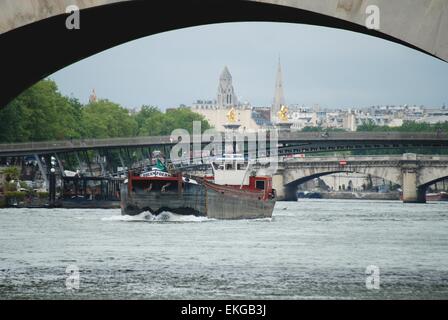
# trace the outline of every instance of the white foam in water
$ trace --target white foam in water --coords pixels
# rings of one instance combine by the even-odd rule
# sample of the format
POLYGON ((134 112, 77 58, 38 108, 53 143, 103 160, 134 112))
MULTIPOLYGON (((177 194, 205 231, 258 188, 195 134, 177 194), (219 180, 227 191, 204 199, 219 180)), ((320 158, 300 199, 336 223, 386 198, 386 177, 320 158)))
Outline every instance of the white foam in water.
POLYGON ((166 211, 167 212, 163 212, 153 218, 157 221, 181 222, 198 222, 211 221, 216 219, 211 219, 207 217, 190 215, 181 215, 166 211))
MULTIPOLYGON (((105 217, 100 220, 104 221, 129 221, 160 222, 202 222, 213 221, 217 219, 200 216, 176 214, 168 211, 164 211, 157 215, 154 215, 149 212, 144 212, 134 216, 126 215, 117 215, 109 217, 105 217)), ((240 219, 240 221, 254 222, 259 221, 257 222, 263 221, 267 222, 271 222, 273 218, 258 218, 254 219, 240 219)))
POLYGON ((261 221, 272 222, 273 220, 273 218, 271 217, 267 217, 265 218, 258 218, 248 220, 250 221, 261 221))
POLYGON ((146 217, 151 214, 147 212, 144 212, 134 216, 126 215, 116 215, 109 217, 104 217, 100 219, 103 221, 146 221, 146 217))
POLYGON ((118 215, 109 217, 105 217, 100 220, 105 221, 139 221, 152 222, 150 221, 157 222, 197 222, 212 221, 215 219, 210 219, 206 217, 201 217, 190 215, 181 215, 166 211, 164 211, 157 215, 154 215, 149 212, 144 212, 134 216, 124 215, 118 215))

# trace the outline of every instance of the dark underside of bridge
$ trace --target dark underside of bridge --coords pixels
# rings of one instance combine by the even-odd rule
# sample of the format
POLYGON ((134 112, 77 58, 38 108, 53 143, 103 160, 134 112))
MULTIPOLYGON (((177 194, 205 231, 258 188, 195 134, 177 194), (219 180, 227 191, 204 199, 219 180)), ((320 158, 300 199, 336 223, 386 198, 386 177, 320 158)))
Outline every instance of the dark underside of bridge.
POLYGON ((325 26, 349 30, 367 34, 402 44, 417 50, 421 50, 395 38, 347 21, 299 9, 262 3, 234 0, 216 1, 184 0, 180 1, 130 1, 91 8, 81 11, 80 30, 68 30, 65 26, 66 15, 59 15, 18 28, 0 35, 0 45, 1 51, 0 68, 2 75, 2 88, 0 96, 0 108, 5 107, 8 102, 34 83, 62 68, 94 54, 123 43, 149 35, 171 30, 192 26, 224 22, 255 21, 288 22, 325 26))
MULTIPOLYGON (((426 154, 447 154, 448 150, 448 136, 445 134, 438 136, 435 135, 433 139, 426 140, 415 138, 415 141, 403 140, 370 140, 356 141, 348 139, 345 141, 338 140, 308 141, 298 139, 295 141, 292 139, 279 142, 278 148, 275 148, 278 155, 283 156, 298 154, 311 154, 343 152, 352 152, 352 154, 399 154, 411 152, 426 154)), ((39 142, 12 144, 0 144, 0 158, 9 157, 19 157, 37 154, 44 155, 59 153, 71 153, 91 151, 96 151, 102 153, 106 153, 115 150, 146 150, 150 152, 154 150, 164 150, 168 155, 175 143, 169 143, 155 142, 119 144, 120 143, 100 143, 96 146, 89 143, 84 146, 81 142, 60 141, 58 142, 39 142)), ((247 142, 244 145, 244 154, 257 152, 256 149, 249 149, 247 142)), ((267 142, 266 149, 266 155, 270 155, 271 146, 267 142)), ((201 148, 205 148, 210 142, 202 143, 201 148)), ((225 146, 223 143, 220 148, 224 150, 225 146)))

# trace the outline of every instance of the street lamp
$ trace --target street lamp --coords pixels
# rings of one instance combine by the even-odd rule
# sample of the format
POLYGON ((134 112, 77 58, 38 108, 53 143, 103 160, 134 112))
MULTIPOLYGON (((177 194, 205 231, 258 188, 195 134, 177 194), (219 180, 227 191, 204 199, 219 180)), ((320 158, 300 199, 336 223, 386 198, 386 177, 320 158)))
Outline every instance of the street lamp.
POLYGON ((56 171, 54 167, 56 164, 56 160, 52 155, 51 160, 51 165, 49 177, 49 206, 54 208, 56 196, 56 177, 55 173, 56 171))

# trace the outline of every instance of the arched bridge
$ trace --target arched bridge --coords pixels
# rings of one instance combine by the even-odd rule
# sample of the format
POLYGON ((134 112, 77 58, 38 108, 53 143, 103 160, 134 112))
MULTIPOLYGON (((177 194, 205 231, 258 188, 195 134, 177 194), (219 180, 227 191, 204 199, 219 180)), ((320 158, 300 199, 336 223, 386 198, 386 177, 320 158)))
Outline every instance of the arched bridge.
POLYGON ((403 192, 403 202, 425 202, 425 194, 428 186, 444 179, 448 179, 448 156, 420 155, 408 153, 400 156, 357 156, 335 157, 313 157, 295 158, 287 159, 279 162, 278 170, 273 178, 274 186, 278 191, 279 197, 290 197, 290 192, 295 190, 298 185, 315 178, 333 173, 346 172, 369 174, 373 176, 383 178, 396 184, 401 185, 403 192))
POLYGON ((396 42, 448 61, 448 0, 403 0, 399 1, 381 0, 197 0, 161 1, 123 0, 56 0, 34 1, 1 0, 0 5, 0 45, 1 49, 0 68, 4 81, 0 98, 0 108, 5 106, 9 101, 35 82, 64 67, 82 59, 125 42, 149 35, 175 29, 212 23, 246 21, 265 21, 302 23, 343 29, 363 33, 396 42), (65 13, 68 5, 77 5, 80 9, 80 29, 66 29, 66 20, 69 15, 65 13), (366 22, 371 11, 367 10, 372 4, 379 9, 379 30, 366 28, 366 22))

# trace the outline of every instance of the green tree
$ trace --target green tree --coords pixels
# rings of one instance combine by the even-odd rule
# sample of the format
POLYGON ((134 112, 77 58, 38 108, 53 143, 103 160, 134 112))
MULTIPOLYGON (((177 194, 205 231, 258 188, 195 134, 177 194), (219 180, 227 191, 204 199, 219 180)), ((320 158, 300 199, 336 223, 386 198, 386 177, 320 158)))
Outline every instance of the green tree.
POLYGON ((64 96, 59 92, 56 84, 53 80, 47 79, 37 83, 25 91, 0 111, 0 143, 67 139, 74 138, 94 138, 127 137, 139 135, 169 135, 174 129, 183 128, 192 133, 193 121, 201 121, 202 131, 210 128, 208 122, 200 115, 187 108, 171 109, 164 113, 156 107, 144 105, 138 113, 130 115, 129 110, 108 100, 101 100, 83 106, 77 99, 64 96))
POLYGON ((341 132, 345 131, 344 129, 340 128, 323 128, 319 126, 315 127, 307 127, 309 126, 305 127, 300 131, 305 132, 341 132))
POLYGON ((139 130, 144 127, 144 124, 146 120, 154 116, 158 115, 162 113, 159 108, 158 108, 154 106, 143 105, 140 110, 139 112, 134 115, 134 118, 137 124, 139 130))
POLYGON ((312 127, 306 126, 308 127, 305 127, 300 131, 305 132, 321 132, 322 130, 322 128, 320 127, 312 127))
POLYGON ((70 136, 79 136, 80 105, 76 100, 68 98, 59 93, 56 83, 51 80, 42 80, 25 91, 0 111, 0 142, 12 142, 35 141, 59 139, 64 139, 70 136))
POLYGON ((172 130, 179 128, 185 129, 192 134, 193 131, 193 122, 198 120, 201 124, 201 130, 202 132, 210 128, 210 126, 203 116, 190 110, 191 109, 184 107, 179 108, 167 110, 166 115, 168 119, 172 124, 171 130, 165 134, 170 134, 172 130))
POLYGON ((369 120, 370 121, 357 127, 357 131, 370 132, 439 132, 448 132, 448 122, 438 123, 434 124, 424 123, 418 123, 414 121, 404 121, 402 126, 397 127, 381 126, 375 125, 373 121, 369 120))
POLYGON ((15 166, 11 166, 3 169, 2 172, 5 176, 5 180, 9 182, 9 181, 14 180, 18 180, 20 176, 20 168, 15 166))
POLYGON ((139 135, 145 136, 146 135, 152 136, 163 135, 170 135, 173 130, 180 128, 185 129, 192 134, 193 128, 193 121, 197 121, 201 122, 201 128, 202 132, 210 128, 209 124, 202 115, 196 113, 187 108, 178 108, 176 109, 170 109, 163 113, 156 109, 151 110, 149 113, 148 110, 141 110, 147 115, 141 115, 141 119, 146 119, 142 121, 142 125, 139 129, 139 135))
POLYGON ((94 102, 87 105, 82 109, 84 137, 89 138, 129 137, 134 136, 137 131, 137 124, 135 119, 129 115, 129 111, 115 103, 105 100, 99 100, 98 102, 94 102))

